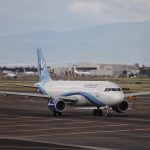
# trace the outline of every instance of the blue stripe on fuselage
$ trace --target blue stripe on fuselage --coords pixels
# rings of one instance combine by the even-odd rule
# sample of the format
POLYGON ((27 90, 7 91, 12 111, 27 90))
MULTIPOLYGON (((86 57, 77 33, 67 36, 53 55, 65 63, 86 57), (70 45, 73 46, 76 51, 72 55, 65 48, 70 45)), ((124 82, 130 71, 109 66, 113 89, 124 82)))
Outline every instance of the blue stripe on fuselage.
POLYGON ((93 105, 98 106, 105 106, 105 104, 99 100, 94 96, 86 92, 71 92, 67 93, 61 95, 63 96, 69 96, 80 95, 84 97, 92 103, 93 105))

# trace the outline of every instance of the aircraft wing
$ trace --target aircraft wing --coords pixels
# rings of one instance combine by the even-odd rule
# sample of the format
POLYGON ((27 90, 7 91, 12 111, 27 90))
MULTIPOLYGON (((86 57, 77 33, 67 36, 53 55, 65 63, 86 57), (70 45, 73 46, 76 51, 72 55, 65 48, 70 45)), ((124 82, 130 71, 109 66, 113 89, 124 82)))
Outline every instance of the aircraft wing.
POLYGON ((50 98, 55 99, 60 99, 66 101, 64 102, 68 102, 72 103, 77 101, 77 98, 74 96, 59 96, 55 98, 54 96, 54 98, 48 95, 39 94, 35 93, 30 93, 16 92, 1 91, 0 90, 0 95, 8 96, 9 95, 13 95, 24 96, 33 97, 46 98, 46 101, 48 99, 52 99, 50 98))
POLYGON ((150 92, 140 92, 138 93, 130 93, 124 94, 125 97, 134 96, 139 96, 146 95, 150 95, 150 92))
POLYGON ((77 102, 77 98, 74 96, 60 96, 57 98, 59 98, 65 101, 66 102, 71 102, 69 103, 77 102))
POLYGON ((38 85, 36 84, 32 85, 28 85, 18 84, 5 83, 1 85, 7 86, 10 85, 8 86, 13 86, 16 87, 14 86, 19 87, 25 87, 34 88, 38 88, 38 85))
POLYGON ((34 93, 29 93, 15 92, 1 91, 0 90, 0 95, 7 95, 5 96, 12 95, 25 96, 33 97, 37 97, 46 98, 50 98, 50 96, 49 95, 45 95, 34 93))

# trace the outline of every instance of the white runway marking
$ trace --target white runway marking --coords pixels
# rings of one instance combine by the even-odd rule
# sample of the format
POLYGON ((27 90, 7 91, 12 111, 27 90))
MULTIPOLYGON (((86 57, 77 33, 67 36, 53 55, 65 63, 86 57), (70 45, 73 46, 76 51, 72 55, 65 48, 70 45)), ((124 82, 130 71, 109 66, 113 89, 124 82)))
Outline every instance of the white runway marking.
POLYGON ((129 119, 131 118, 113 118, 119 120, 123 121, 121 120, 134 121, 139 121, 146 122, 150 122, 150 119, 145 119, 133 118, 129 119))
POLYGON ((113 133, 118 132, 125 132, 140 131, 146 131, 150 130, 150 128, 146 128, 142 129, 131 129, 117 130, 111 130, 97 131, 83 132, 76 132, 61 134, 55 134, 43 135, 45 134, 41 135, 36 135, 26 136, 22 136, 23 138, 27 138, 42 137, 46 137, 51 136, 49 137, 54 136, 59 136, 74 135, 80 135, 89 134, 104 133, 111 133, 115 132, 113 133))
MULTIPOLYGON (((76 123, 74 124, 81 123, 90 123, 95 122, 100 123, 98 122, 103 123, 111 123, 107 121, 107 122, 105 121, 101 122, 98 120, 93 121, 89 120, 85 120, 85 121, 77 119, 67 119, 61 118, 63 119, 59 118, 55 118, 43 119, 42 116, 40 121, 38 116, 38 118, 33 117, 29 117, 29 118, 30 119, 32 119, 32 120, 16 120, 16 118, 10 118, 10 121, 9 119, 7 120, 7 118, 3 118, 6 119, 5 121, 1 121, 2 124, 8 123, 9 120, 9 123, 23 123, 38 122, 45 122, 60 121, 67 121, 70 123, 57 122, 59 123, 53 123, 50 125, 65 124, 69 124, 76 123), (69 122, 72 121, 74 122, 69 122)), ((28 119, 28 118, 28 117, 19 117, 18 119, 28 119)), ((22 125, 17 125, 19 124, 15 125, 17 124, 13 125, 13 124, 10 126, 24 126, 22 125)), ((25 123, 25 127, 27 125, 27 126, 29 125, 30 127, 30 124, 26 124, 25 123)), ((45 123, 41 123, 42 125, 45 123)))
POLYGON ((142 129, 132 129, 136 131, 141 131, 150 130, 150 128, 144 128, 142 129))
POLYGON ((59 130, 66 130, 75 129, 79 129, 94 128, 100 128, 111 127, 126 126, 129 124, 119 124, 117 125, 112 125, 98 126, 93 126, 79 127, 67 127, 59 128, 61 127, 54 128, 50 127, 52 128, 36 129, 22 130, 17 130, 13 131, 15 130, 11 131, 1 131, 1 133, 6 132, 4 133, 9 133, 24 132, 31 132, 44 131, 59 130))
MULTIPOLYGON (((67 146, 68 147, 70 148, 67 150, 71 150, 70 149, 71 146, 74 150, 74 148, 79 149, 80 148, 81 150, 81 148, 93 150, 115 150, 110 148, 97 147, 84 145, 71 144, 65 143, 51 142, 44 140, 29 139, 22 139, 24 138, 21 139, 17 137, 11 136, 4 136, 3 139, 10 139, 21 140, 27 142, 36 142, 44 144, 48 144, 57 145, 63 147, 61 146, 65 146, 65 150, 67 146)), ((52 148, 53 150, 53 147, 52 148)))
POLYGON ((70 148, 65 148, 67 147, 63 148, 58 148, 54 147, 50 146, 52 147, 42 146, 37 147, 35 146, 30 147, 22 146, 0 146, 0 148, 7 148, 11 149, 9 148, 14 149, 40 149, 45 150, 43 149, 48 150, 54 150, 52 149, 59 150, 65 150, 63 149, 67 150, 70 150, 70 148))
MULTIPOLYGON (((31 116, 27 116, 23 117, 17 116, 13 117, 15 116, 11 116, 9 119, 9 117, 5 118, 0 118, 2 119, 9 120, 13 120, 14 118, 14 120, 27 119, 34 119, 32 118, 36 119, 36 118, 31 116)), ((10 116, 10 115, 9 114, 9 116, 10 116)), ((38 118, 39 120, 39 117, 38 118)), ((41 118, 42 120, 42 117, 41 118)))
MULTIPOLYGON (((7 114, 0 114, 0 117, 5 117, 6 115, 6 117, 11 115, 7 114)), ((17 117, 17 115, 12 115, 15 116, 17 117)), ((18 116, 19 116, 19 115, 18 114, 18 116)))
POLYGON ((88 126, 84 127, 69 127, 59 128, 61 127, 53 128, 48 128, 42 129, 44 128, 40 129, 33 129, 27 130, 29 129, 25 130, 17 130, 13 131, 15 130, 11 131, 1 131, 1 133, 6 132, 4 133, 9 133, 24 132, 31 132, 44 131, 59 130, 67 130, 76 129, 80 129, 95 128, 99 128, 114 127, 122 126, 126 126, 129 124, 119 124, 117 125, 112 125, 98 126, 90 126, 86 127, 88 126))
MULTIPOLYGON (((29 123, 31 124, 19 124, 11 125, 11 127, 21 127, 26 126, 24 127, 29 126, 37 126, 35 125, 40 126, 41 125, 42 126, 49 125, 53 126, 58 125, 62 124, 60 125, 66 125, 64 124, 68 125, 72 124, 70 125, 75 124, 83 124, 92 123, 96 121, 87 121, 85 122, 73 122, 67 123, 69 122, 65 123, 61 123, 61 122, 56 123, 52 124, 54 123, 50 123, 44 124, 46 123, 34 124, 29 123)), ((8 128, 6 127, 10 128, 10 124, 9 126, 3 125, 5 126, 0 126, 2 128, 3 127, 4 128, 8 128)), ((3 121, 2 123, 4 123, 3 121)), ((6 121, 5 123, 7 123, 6 121)))
MULTIPOLYGON (((18 123, 28 121, 29 122, 30 121, 34 121, 32 122, 36 121, 54 121, 57 120, 55 121, 59 120, 62 121, 60 120, 65 121, 78 121, 79 123, 79 121, 83 122, 83 120, 75 119, 71 119, 57 118, 45 118, 45 119, 42 117, 39 117, 35 118, 37 117, 27 116, 23 117, 22 115, 22 117, 18 116, 17 118, 17 116, 13 117, 13 116, 10 118, 6 117, 8 118, 1 118, 4 119, 7 121, 10 121, 11 123, 15 122, 13 123, 18 122, 16 123, 20 122, 18 123), (19 122, 19 119, 33 119, 31 120, 20 120, 19 122), (41 118, 41 120, 39 119, 41 118)), ((87 120, 87 122, 91 121, 92 122, 97 122, 95 121, 87 120)), ((3 123, 4 122, 5 124, 4 120, 3 122, 0 123, 3 123)))
MULTIPOLYGON (((13 121, 9 120, 9 123, 18 123, 31 122, 40 122, 38 121, 42 122, 46 122, 50 121, 48 122, 55 121, 60 121, 64 119, 45 119, 37 120, 33 119, 35 120, 26 120, 22 121, 22 120, 20 121, 16 121, 12 120, 13 121)), ((0 122, 3 123, 8 123, 7 119, 6 121, 0 122)), ((23 118, 22 117, 22 119, 23 119, 23 118)))

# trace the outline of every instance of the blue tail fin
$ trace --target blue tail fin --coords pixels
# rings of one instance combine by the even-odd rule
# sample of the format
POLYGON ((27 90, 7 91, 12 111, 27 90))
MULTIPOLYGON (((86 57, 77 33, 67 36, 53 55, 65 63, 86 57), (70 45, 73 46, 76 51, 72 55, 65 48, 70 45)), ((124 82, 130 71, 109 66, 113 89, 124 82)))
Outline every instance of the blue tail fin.
POLYGON ((49 75, 49 73, 46 66, 46 62, 45 62, 43 54, 41 50, 42 49, 37 49, 37 53, 38 63, 39 77, 40 81, 50 81, 51 79, 49 75))

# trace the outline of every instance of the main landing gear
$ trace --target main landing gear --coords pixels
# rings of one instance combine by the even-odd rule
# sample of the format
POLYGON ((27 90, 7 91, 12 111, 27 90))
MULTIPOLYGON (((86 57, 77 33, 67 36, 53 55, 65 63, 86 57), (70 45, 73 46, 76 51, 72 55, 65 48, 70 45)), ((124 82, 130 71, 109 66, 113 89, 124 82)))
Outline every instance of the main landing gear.
POLYGON ((53 115, 55 116, 59 115, 57 116, 62 116, 62 113, 60 112, 54 112, 53 115))
MULTIPOLYGON (((102 111, 101 108, 100 110, 98 106, 96 110, 95 108, 93 111, 93 116, 102 116, 102 111)), ((105 117, 111 117, 111 108, 109 106, 105 106, 105 108, 104 108, 106 111, 105 117)))
POLYGON ((105 117, 111 117, 111 108, 108 106, 105 107, 106 111, 105 117))
POLYGON ((105 117, 111 117, 111 108, 108 106, 106 106, 106 112, 105 117))
POLYGON ((99 106, 98 108, 93 110, 93 116, 102 116, 102 111, 103 110, 99 109, 99 106))

